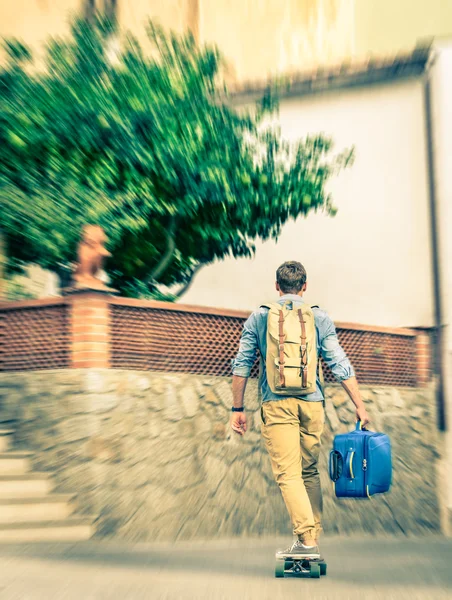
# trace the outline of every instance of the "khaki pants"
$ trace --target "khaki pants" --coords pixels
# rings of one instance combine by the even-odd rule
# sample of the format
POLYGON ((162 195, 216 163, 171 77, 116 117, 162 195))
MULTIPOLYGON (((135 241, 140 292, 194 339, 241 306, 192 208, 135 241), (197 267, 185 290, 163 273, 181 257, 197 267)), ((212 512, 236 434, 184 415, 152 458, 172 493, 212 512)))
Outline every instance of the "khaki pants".
POLYGON ((292 522, 294 533, 302 540, 318 539, 321 529, 322 497, 318 464, 321 436, 324 425, 324 411, 323 402, 309 402, 293 398, 286 398, 281 400, 262 403, 262 431, 267 450, 270 456, 273 474, 279 486, 292 522))

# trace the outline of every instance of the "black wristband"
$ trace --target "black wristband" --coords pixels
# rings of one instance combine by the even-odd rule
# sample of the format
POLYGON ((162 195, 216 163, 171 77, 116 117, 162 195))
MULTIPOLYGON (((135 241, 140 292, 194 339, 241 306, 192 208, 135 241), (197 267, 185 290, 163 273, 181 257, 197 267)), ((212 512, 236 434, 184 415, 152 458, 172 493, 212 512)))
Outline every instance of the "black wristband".
POLYGON ((232 407, 232 412, 242 412, 244 411, 244 407, 236 408, 238 407, 232 407))

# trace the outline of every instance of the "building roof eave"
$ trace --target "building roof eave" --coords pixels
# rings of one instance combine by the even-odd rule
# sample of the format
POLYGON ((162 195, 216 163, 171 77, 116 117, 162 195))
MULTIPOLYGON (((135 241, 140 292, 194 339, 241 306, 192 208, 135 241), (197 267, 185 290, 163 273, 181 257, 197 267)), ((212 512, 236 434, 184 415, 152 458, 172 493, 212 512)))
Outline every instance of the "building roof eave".
POLYGON ((370 57, 363 61, 346 61, 334 66, 318 67, 309 71, 300 71, 258 81, 245 82, 229 88, 229 97, 233 104, 246 104, 257 100, 270 90, 275 89, 281 98, 295 96, 306 96, 333 90, 366 86, 419 77, 423 75, 434 59, 434 54, 431 43, 425 45, 416 47, 412 52, 382 57, 370 57))

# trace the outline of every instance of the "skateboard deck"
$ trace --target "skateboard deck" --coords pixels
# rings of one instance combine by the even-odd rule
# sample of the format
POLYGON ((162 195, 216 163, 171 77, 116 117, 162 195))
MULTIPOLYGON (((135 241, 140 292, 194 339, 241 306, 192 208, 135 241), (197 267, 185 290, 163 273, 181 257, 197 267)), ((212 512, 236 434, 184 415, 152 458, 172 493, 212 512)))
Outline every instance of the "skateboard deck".
POLYGON ((275 577, 279 578, 287 576, 293 576, 318 578, 322 575, 326 575, 327 571, 327 565, 323 558, 305 556, 307 557, 303 557, 290 556, 285 558, 277 558, 275 566, 275 577))

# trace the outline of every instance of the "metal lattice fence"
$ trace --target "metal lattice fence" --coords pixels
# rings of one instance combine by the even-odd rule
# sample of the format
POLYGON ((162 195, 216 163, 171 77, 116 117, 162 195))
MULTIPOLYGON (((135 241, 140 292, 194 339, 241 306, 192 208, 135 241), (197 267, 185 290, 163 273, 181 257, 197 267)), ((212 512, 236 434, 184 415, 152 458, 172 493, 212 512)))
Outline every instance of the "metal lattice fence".
POLYGON ((237 351, 244 319, 239 318, 187 312, 118 306, 111 306, 111 363, 113 368, 182 372, 220 376, 231 374, 231 360, 237 351))
MULTIPOLYGON (((231 376, 231 361, 238 349, 244 318, 214 314, 114 305, 111 308, 111 364, 112 368, 194 373, 215 376, 231 376)), ((410 386, 417 386, 416 335, 388 333, 374 331, 339 328, 338 335, 342 346, 353 364, 359 381, 364 384, 410 386)), ((324 372, 327 383, 335 381, 333 373, 326 366, 324 372)), ((251 374, 255 377, 258 373, 257 361, 251 374)))
MULTIPOLYGON (((243 313, 118 299, 108 300, 109 317, 105 323, 107 362, 111 368, 122 369, 181 372, 211 376, 231 376, 231 361, 236 354, 245 318, 243 313)), ((26 302, 0 309, 0 371, 17 371, 71 368, 74 348, 71 303, 63 301, 26 302)), ((419 370, 416 332, 408 330, 377 330, 368 327, 338 326, 338 335, 342 346, 353 364, 359 381, 364 384, 414 387, 419 384, 419 370)), ((88 331, 88 341, 97 339, 95 317, 92 323, 84 322, 82 329, 88 331)), ((333 382, 334 378, 330 370, 324 368, 326 382, 333 382)), ((252 371, 253 378, 258 375, 258 361, 252 371)))
POLYGON ((58 305, 21 307, 9 310, 2 311, 0 315, 1 322, 0 337, 0 371, 18 371, 67 368, 71 367, 70 320, 69 308, 64 304, 56 304, 58 305))
MULTIPOLYGON (((417 386, 416 336, 401 335, 367 331, 338 329, 339 340, 354 368, 359 381, 365 384, 407 386, 412 387, 417 386)), ((335 381, 333 374, 329 369, 325 367, 325 381, 330 382, 335 381)))

